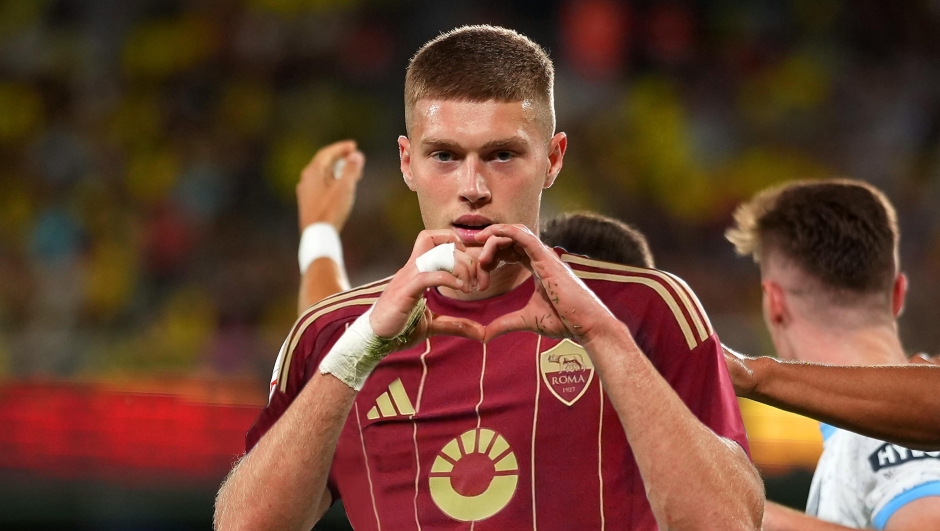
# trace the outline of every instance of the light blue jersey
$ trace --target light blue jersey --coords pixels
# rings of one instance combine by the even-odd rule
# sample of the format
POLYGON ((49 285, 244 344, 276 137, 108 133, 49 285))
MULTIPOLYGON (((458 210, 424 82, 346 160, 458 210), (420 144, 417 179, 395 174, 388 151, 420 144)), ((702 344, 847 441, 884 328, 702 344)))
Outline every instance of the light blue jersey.
POLYGON ((892 515, 907 503, 928 496, 940 496, 940 452, 927 452, 912 450, 823 424, 824 449, 814 475, 807 505, 807 513, 826 521, 850 527, 883 529, 892 515))

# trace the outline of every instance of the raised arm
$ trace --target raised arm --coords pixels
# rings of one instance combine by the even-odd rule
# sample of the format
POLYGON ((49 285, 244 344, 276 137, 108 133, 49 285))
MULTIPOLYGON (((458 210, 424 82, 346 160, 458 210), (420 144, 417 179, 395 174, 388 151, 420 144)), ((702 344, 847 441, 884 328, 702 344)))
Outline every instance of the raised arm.
POLYGON ((330 505, 327 480, 337 442, 358 390, 374 367, 389 353, 407 348, 431 336, 444 334, 483 340, 483 326, 469 320, 435 315, 423 305, 423 294, 426 289, 439 286, 469 290, 476 277, 471 262, 455 234, 450 231, 424 231, 419 235, 411 259, 391 280, 376 303, 347 329, 323 358, 317 370, 284 413, 233 470, 222 486, 216 500, 215 525, 217 530, 309 530, 330 505), (438 245, 450 242, 457 245, 451 271, 419 271, 416 263, 423 254, 438 245))
POLYGON ((342 231, 354 203, 357 184, 362 176, 365 159, 363 154, 357 150, 355 142, 347 140, 329 145, 319 150, 301 173, 301 177, 296 189, 298 205, 299 227, 302 233, 300 254, 301 268, 301 280, 298 301, 299 312, 328 296, 350 288, 342 256, 342 250, 338 234, 342 231))
MULTIPOLYGON (((480 241, 489 238, 479 259, 483 270, 495 268, 502 262, 520 262, 530 269, 538 280, 536 291, 526 307, 496 320, 486 327, 486 340, 514 330, 528 330, 552 337, 568 337, 577 340, 589 354, 605 390, 618 414, 639 467, 654 514, 661 530, 697 530, 702 529, 751 530, 760 529, 764 497, 762 482, 740 445, 715 434, 694 416, 637 346, 630 332, 562 262, 557 256, 523 226, 493 225, 477 236, 480 241)), ((485 289, 488 279, 481 273, 480 286, 485 289)))
POLYGON ((736 353, 725 347, 725 357, 737 395, 812 418, 856 433, 919 450, 940 450, 940 366, 928 363, 897 366, 836 366, 799 362, 783 361, 767 357, 751 358, 736 353))

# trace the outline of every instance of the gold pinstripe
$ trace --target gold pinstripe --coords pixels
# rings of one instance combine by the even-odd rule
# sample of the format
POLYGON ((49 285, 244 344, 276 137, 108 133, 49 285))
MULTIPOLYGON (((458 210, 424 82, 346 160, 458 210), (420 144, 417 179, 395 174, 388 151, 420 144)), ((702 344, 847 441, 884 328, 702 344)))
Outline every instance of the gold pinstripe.
POLYGON ((701 341, 705 341, 711 334, 710 323, 704 324, 696 310, 696 306, 701 312, 701 316, 705 315, 698 300, 691 292, 686 284, 678 278, 668 273, 653 269, 640 268, 607 262, 587 259, 571 255, 562 255, 562 261, 588 266, 632 273, 648 274, 663 279, 679 296, 694 324, 701 341))
POLYGON ((599 280, 605 280, 624 283, 633 283, 645 285, 653 289, 659 294, 669 307, 673 313, 687 342, 690 349, 694 349, 697 345, 695 335, 688 321, 685 317, 676 300, 665 288, 662 283, 656 280, 644 277, 625 275, 598 273, 577 270, 573 270, 577 277, 582 279, 599 280))
MULTIPOLYGON (((281 383, 280 385, 282 393, 286 391, 290 366, 293 354, 300 339, 306 329, 318 318, 326 314, 339 309, 352 306, 365 305, 371 306, 379 299, 377 297, 370 298, 350 300, 343 302, 338 302, 334 305, 330 305, 310 315, 301 325, 294 335, 287 353, 282 370, 281 383)), ((385 286, 379 286, 379 291, 385 286)))

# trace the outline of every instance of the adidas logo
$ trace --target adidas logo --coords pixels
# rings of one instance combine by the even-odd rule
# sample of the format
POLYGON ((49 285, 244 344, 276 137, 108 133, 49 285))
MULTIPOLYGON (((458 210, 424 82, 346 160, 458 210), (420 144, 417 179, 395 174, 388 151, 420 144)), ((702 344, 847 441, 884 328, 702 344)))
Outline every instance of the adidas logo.
POLYGON ((402 415, 411 415, 415 414, 414 408, 405 390, 400 378, 392 382, 389 386, 387 391, 382 393, 376 400, 376 405, 371 408, 367 414, 369 420, 391 417, 402 415))

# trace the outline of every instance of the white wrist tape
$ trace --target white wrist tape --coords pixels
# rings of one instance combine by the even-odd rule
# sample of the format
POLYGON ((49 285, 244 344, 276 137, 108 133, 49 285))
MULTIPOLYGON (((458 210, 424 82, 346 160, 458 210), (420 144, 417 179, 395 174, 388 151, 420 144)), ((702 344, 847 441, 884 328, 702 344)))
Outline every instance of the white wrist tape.
POLYGON ((342 246, 337 230, 330 223, 314 223, 305 228, 301 236, 298 254, 298 260, 301 274, 305 273, 310 264, 316 259, 325 257, 331 259, 344 269, 342 246))
POLYGON ((419 272, 446 271, 452 273, 455 265, 455 243, 445 243, 437 246, 418 257, 415 263, 419 272))
POLYGON ((402 331, 393 338, 383 338, 376 335, 371 326, 370 319, 374 305, 352 323, 321 361, 319 369, 322 374, 331 374, 358 392, 361 388, 368 376, 379 362, 389 354, 405 346, 408 342, 426 308, 426 299, 421 298, 413 309, 402 331))

